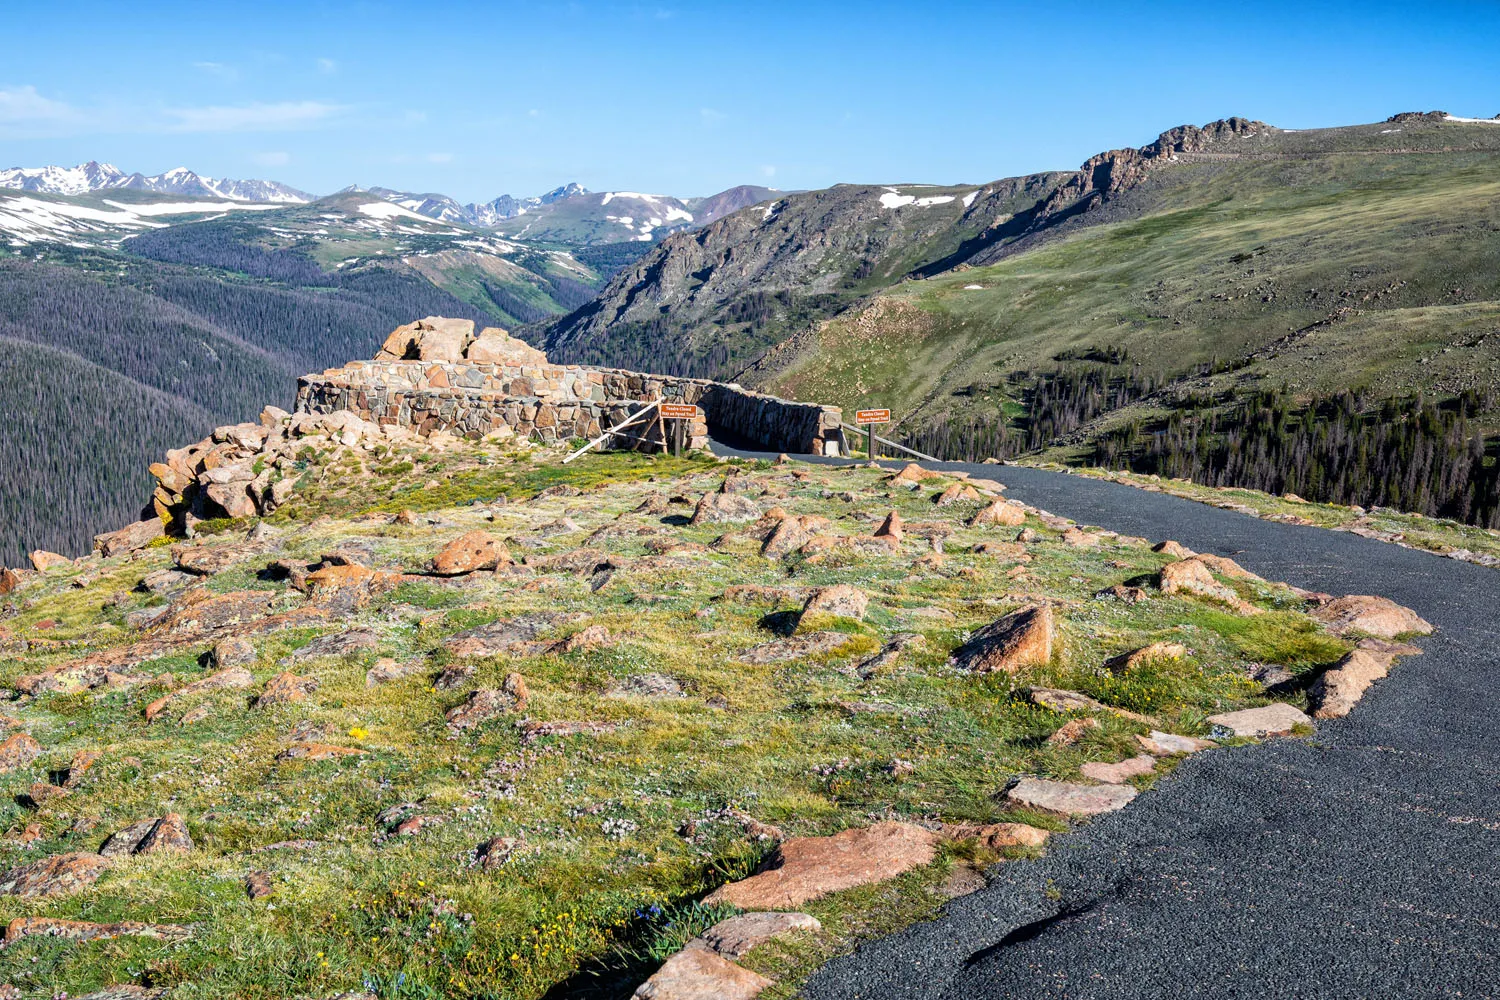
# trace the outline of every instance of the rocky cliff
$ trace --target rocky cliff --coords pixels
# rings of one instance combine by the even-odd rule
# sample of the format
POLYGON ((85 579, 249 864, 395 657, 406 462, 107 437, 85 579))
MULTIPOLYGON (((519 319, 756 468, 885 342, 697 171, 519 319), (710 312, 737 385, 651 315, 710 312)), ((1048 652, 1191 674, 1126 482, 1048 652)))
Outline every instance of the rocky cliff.
POLYGON ((1141 184, 1159 164, 1174 162, 1179 155, 1220 149, 1237 139, 1281 131, 1261 122, 1232 117, 1203 126, 1184 125, 1165 132, 1147 147, 1100 152, 1074 172, 1043 173, 959 187, 846 185, 798 194, 735 212, 697 232, 671 236, 635 264, 619 273, 593 302, 533 333, 555 359, 718 377, 735 376, 775 344, 908 277, 923 277, 967 263, 992 259, 1010 245, 1036 235, 1141 184))

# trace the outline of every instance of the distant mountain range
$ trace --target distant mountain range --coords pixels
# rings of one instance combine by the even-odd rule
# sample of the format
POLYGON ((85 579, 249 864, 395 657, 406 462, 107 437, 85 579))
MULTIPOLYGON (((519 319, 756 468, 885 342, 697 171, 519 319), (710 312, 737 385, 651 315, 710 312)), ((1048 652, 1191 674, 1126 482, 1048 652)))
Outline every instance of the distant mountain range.
POLYGON ((597 245, 630 241, 651 242, 673 232, 702 227, 734 211, 781 195, 781 191, 744 184, 707 197, 680 198, 672 196, 619 191, 591 192, 574 182, 538 196, 519 199, 505 194, 487 203, 462 205, 446 195, 409 193, 376 187, 364 191, 410 211, 440 221, 498 230, 506 236, 574 245, 597 245))
POLYGON ((90 161, 75 167, 10 168, 0 171, 0 187, 54 195, 76 195, 105 190, 132 190, 166 194, 226 199, 235 201, 303 203, 313 200, 313 195, 274 181, 221 179, 202 176, 184 167, 178 167, 157 175, 127 174, 111 164, 90 161))
MULTIPOLYGON (((463 204, 442 193, 414 193, 382 187, 363 188, 353 184, 337 194, 367 193, 434 221, 499 230, 509 236, 578 245, 597 245, 628 241, 651 242, 672 232, 704 226, 734 211, 781 195, 781 191, 744 184, 707 197, 682 198, 633 192, 592 192, 572 181, 538 196, 517 198, 507 193, 487 202, 463 204)), ((129 174, 110 164, 91 161, 72 168, 53 166, 0 170, 0 188, 63 196, 76 196, 104 191, 127 190, 258 203, 309 203, 315 196, 275 181, 216 179, 179 167, 157 175, 129 174)))

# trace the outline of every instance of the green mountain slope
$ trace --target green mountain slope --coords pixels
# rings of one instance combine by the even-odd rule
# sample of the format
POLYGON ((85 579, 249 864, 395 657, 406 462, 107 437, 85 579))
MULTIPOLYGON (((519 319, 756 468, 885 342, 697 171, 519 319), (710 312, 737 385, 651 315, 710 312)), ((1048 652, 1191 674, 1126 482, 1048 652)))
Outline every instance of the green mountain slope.
POLYGON ((890 406, 900 419, 896 432, 926 449, 955 457, 1026 454, 1120 464, 1279 491, 1296 487, 1349 502, 1398 503, 1426 512, 1481 519, 1500 516, 1491 433, 1500 421, 1500 122, 1455 121, 1433 112, 1371 125, 1293 132, 1241 118, 1173 129, 1145 148, 1102 152, 1076 172, 996 182, 978 189, 969 206, 909 201, 886 208, 876 196, 912 199, 921 189, 840 188, 789 197, 775 205, 784 228, 751 209, 694 234, 673 237, 614 280, 592 304, 548 326, 545 343, 560 355, 602 360, 655 360, 681 370, 729 375, 769 391, 846 406, 890 406), (1378 433, 1395 419, 1416 436, 1378 433), (1241 433, 1256 418, 1275 427, 1241 433))

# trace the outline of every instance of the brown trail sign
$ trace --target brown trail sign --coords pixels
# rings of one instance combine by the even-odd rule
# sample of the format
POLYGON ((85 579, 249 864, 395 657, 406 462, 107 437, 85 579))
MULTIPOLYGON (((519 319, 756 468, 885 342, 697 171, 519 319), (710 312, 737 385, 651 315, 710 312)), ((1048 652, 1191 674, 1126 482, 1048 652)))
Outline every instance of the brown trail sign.
POLYGON ((871 461, 876 458, 874 425, 879 424, 889 423, 891 419, 891 411, 887 408, 857 410, 855 414, 855 424, 866 427, 867 439, 867 456, 871 461))
POLYGON ((661 403, 659 409, 660 415, 665 420, 673 420, 670 442, 674 455, 680 457, 683 450, 683 442, 686 426, 683 422, 697 419, 700 415, 699 407, 693 404, 661 403))

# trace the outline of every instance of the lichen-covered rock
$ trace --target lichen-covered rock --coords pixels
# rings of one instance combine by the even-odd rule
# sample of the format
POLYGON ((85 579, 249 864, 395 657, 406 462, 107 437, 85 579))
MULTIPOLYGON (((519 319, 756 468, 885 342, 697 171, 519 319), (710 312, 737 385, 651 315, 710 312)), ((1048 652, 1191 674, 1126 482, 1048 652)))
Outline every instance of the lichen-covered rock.
POLYGON ((432 561, 432 570, 436 575, 449 576, 461 575, 484 570, 492 570, 513 561, 502 539, 482 530, 473 530, 450 542, 442 548, 432 561))
POLYGON ((294 703, 304 699, 319 688, 318 682, 315 678, 299 676, 289 671, 284 671, 271 678, 255 701, 255 708, 265 708, 277 705, 294 703))
POLYGON ((802 617, 824 614, 862 620, 868 607, 869 597, 864 591, 850 584, 836 584, 830 586, 817 588, 807 597, 802 610, 802 617))
POLYGON ((11 870, 0 876, 0 895, 13 895, 27 898, 68 894, 79 891, 93 884, 109 867, 110 861, 99 854, 83 852, 73 852, 42 859, 11 870))
POLYGON ((26 733, 14 733, 0 744, 0 773, 8 772, 27 767, 43 752, 39 742, 26 733))
POLYGON ((967 642, 954 651, 949 662, 958 669, 973 673, 1005 672, 1014 674, 1026 667, 1047 664, 1053 655, 1054 620, 1051 609, 1044 605, 1032 605, 1015 611, 976 631, 967 642))

